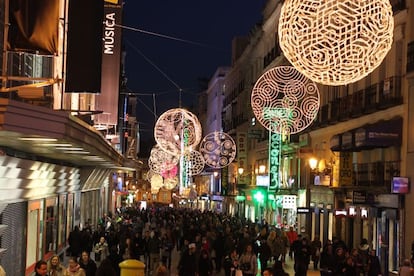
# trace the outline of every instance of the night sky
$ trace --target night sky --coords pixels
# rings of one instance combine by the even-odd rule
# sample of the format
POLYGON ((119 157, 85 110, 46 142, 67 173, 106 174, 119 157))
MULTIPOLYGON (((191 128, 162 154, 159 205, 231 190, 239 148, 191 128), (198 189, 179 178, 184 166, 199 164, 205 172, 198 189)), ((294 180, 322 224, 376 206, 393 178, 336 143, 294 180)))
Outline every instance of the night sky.
POLYGON ((153 127, 155 123, 153 93, 155 96, 156 115, 160 115, 167 110, 179 107, 179 90, 182 89, 182 107, 189 107, 195 102, 196 96, 201 90, 199 79, 210 79, 218 66, 230 66, 231 58, 231 43, 233 36, 248 35, 250 30, 261 21, 265 0, 216 0, 200 1, 194 0, 154 1, 126 0, 124 6, 123 35, 126 52, 126 67, 127 85, 130 91, 138 95, 138 117, 143 136, 152 135, 153 127))

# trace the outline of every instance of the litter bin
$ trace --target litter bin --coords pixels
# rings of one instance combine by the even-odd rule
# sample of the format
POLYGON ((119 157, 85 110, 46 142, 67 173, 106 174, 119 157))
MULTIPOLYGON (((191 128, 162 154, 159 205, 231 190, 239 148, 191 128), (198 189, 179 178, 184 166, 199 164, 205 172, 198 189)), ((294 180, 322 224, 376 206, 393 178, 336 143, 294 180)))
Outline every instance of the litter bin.
POLYGON ((120 276, 145 276, 145 265, 144 263, 134 259, 127 259, 119 264, 120 269, 121 271, 120 276))

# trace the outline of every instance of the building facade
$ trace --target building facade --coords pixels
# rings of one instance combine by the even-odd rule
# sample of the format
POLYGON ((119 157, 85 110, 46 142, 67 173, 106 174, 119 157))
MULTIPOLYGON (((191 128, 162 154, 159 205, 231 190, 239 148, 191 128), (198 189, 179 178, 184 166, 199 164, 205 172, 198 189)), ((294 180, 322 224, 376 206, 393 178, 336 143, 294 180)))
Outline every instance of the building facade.
POLYGON ((413 175, 411 168, 413 142, 413 109, 412 105, 414 40, 411 3, 400 1, 392 1, 395 23, 392 48, 380 66, 365 78, 352 84, 337 86, 318 85, 321 97, 319 113, 312 125, 297 135, 286 137, 282 140, 280 166, 280 186, 275 189, 269 189, 269 156, 271 136, 257 121, 251 110, 250 101, 252 88, 259 77, 270 68, 289 64, 280 50, 278 36, 278 21, 283 1, 267 1, 263 11, 263 23, 253 27, 248 37, 234 39, 232 66, 224 81, 226 87, 223 104, 223 130, 234 137, 238 147, 242 147, 235 161, 226 170, 227 182, 235 185, 232 213, 258 221, 265 219, 278 228, 292 226, 312 239, 318 234, 323 242, 336 237, 343 239, 350 248, 356 248, 364 237, 380 257, 383 271, 397 271, 402 258, 410 258, 411 244, 414 238, 413 226, 406 221, 411 215, 412 192, 408 189, 413 175), (243 168, 243 173, 238 175, 238 168, 243 168), (311 159, 316 161, 310 164, 311 159))

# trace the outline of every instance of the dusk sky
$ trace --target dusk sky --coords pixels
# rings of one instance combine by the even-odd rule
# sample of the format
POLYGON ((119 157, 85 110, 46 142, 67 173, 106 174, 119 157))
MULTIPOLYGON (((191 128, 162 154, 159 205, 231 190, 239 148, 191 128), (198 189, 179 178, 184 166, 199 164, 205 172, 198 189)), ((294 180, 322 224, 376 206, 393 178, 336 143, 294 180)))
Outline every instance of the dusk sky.
POLYGON ((167 110, 179 107, 179 90, 182 89, 182 107, 188 106, 200 91, 197 79, 202 78, 210 78, 219 66, 230 66, 231 58, 231 43, 233 36, 248 35, 250 30, 262 20, 262 10, 266 0, 211 0, 207 1, 187 0, 165 1, 148 1, 126 0, 124 7, 123 35, 125 47, 127 51, 126 64, 127 86, 133 92, 138 94, 138 120, 141 124, 141 129, 147 132, 151 132, 155 122, 153 113, 154 101, 152 95, 155 94, 156 115, 160 115, 167 110))

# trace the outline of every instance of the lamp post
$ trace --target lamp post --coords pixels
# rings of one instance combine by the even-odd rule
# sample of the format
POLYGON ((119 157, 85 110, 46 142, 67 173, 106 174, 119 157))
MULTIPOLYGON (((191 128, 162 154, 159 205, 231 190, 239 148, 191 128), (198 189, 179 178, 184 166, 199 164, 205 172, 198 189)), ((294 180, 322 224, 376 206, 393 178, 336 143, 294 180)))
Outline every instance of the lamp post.
MULTIPOLYGON (((242 176, 244 172, 244 168, 240 167, 239 167, 237 171, 239 173, 235 175, 237 176, 236 177, 234 193, 236 195, 240 195, 238 186, 239 185, 240 177, 242 176)), ((237 215, 239 215, 244 217, 244 200, 240 201, 242 202, 237 202, 237 215)))
MULTIPOLYGON (((311 203, 311 187, 312 183, 315 184, 316 178, 317 175, 318 177, 318 167, 319 161, 317 158, 313 157, 308 160, 308 162, 310 170, 310 174, 306 183, 306 206, 309 210, 310 209, 311 203)), ((310 238, 312 235, 311 230, 312 232, 312 216, 311 212, 308 212, 306 216, 306 225, 305 229, 310 238)))

